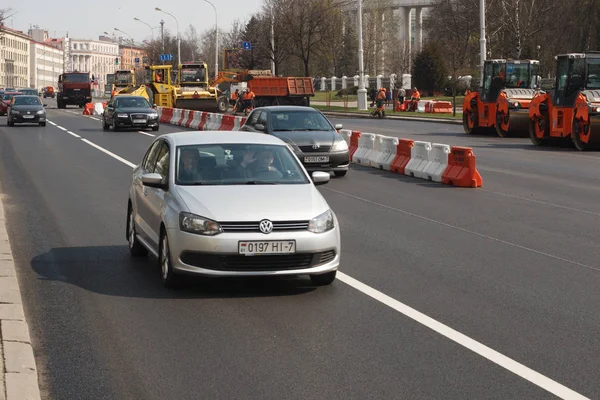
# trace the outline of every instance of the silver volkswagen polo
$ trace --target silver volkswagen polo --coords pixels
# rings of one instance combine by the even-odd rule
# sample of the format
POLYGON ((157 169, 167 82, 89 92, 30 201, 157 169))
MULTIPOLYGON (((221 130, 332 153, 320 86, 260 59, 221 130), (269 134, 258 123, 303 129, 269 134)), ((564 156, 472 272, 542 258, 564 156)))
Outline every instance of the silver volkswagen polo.
POLYGON ((205 131, 166 134, 155 139, 147 151, 141 163, 134 169, 127 210, 127 237, 131 254, 135 256, 145 256, 149 252, 158 258, 163 284, 170 288, 182 274, 192 274, 217 277, 276 275, 309 275, 314 285, 328 285, 334 281, 340 260, 340 232, 336 216, 315 186, 327 183, 330 177, 329 173, 317 171, 310 176, 286 143, 275 137, 257 133, 230 131, 205 131))

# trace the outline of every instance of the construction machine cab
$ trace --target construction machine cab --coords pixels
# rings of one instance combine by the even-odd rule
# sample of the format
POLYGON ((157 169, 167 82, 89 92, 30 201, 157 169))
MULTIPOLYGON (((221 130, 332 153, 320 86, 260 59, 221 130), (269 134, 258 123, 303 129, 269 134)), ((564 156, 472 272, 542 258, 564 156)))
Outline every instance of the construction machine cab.
POLYGON ((130 70, 117 70, 114 75, 114 84, 116 88, 124 88, 128 87, 135 86, 135 79, 134 72, 130 70))
POLYGON ((600 52, 590 52, 586 53, 574 53, 555 56, 556 64, 556 74, 555 89, 552 98, 553 105, 565 107, 573 107, 580 91, 585 90, 600 90, 600 52))
POLYGON ((497 100, 501 90, 505 87, 506 75, 506 60, 502 59, 495 59, 491 60, 485 60, 484 65, 483 86, 481 92, 481 100, 485 103, 495 103, 497 100))
POLYGON ((506 66, 506 78, 505 87, 508 89, 535 89, 539 88, 541 77, 539 76, 540 70, 540 64, 538 60, 508 60, 506 66))
POLYGON ((173 94, 174 88, 171 82, 172 65, 152 65, 145 67, 145 83, 152 95, 148 94, 152 101, 159 106, 164 107, 174 107, 173 94))
POLYGON ((208 71, 207 64, 203 62, 190 62, 179 65, 178 73, 178 81, 181 86, 199 86, 203 87, 207 89, 209 87, 208 76, 208 71))

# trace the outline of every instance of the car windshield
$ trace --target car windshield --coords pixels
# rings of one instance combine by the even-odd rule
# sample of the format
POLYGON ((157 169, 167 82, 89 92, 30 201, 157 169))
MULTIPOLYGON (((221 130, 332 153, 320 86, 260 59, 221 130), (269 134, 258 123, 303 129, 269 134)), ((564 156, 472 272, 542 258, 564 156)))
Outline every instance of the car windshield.
POLYGON ((275 111, 271 112, 271 125, 273 131, 331 131, 333 128, 326 118, 319 112, 307 110, 295 110, 291 111, 275 111))
POLYGON ((115 83, 120 84, 132 84, 133 76, 130 71, 123 71, 115 73, 114 78, 115 83))
POLYGON ((89 81, 89 76, 86 74, 69 74, 64 76, 63 80, 64 82, 81 83, 85 83, 89 81))
POLYGON ((38 93, 36 89, 20 89, 19 91, 24 94, 27 95, 37 95, 38 93))
POLYGON ((40 100, 37 96, 16 96, 14 99, 14 105, 40 105, 42 104, 40 100))
POLYGON ((19 94, 13 93, 9 94, 4 94, 3 99, 4 100, 12 100, 13 97, 19 94))
POLYGON ((302 167, 287 146, 279 145, 253 144, 236 144, 219 144, 178 146, 176 154, 176 185, 231 185, 254 184, 258 185, 277 184, 306 184, 310 182, 306 176, 302 167))
POLYGON ((513 63, 508 63, 506 69, 506 88, 528 88, 533 87, 532 80, 530 64, 526 63, 517 64, 513 63))
POLYGON ((151 108, 151 107, 147 100, 143 98, 135 98, 123 97, 115 100, 115 107, 122 108, 151 108))
POLYGON ((204 82, 206 79, 206 70, 203 66, 201 67, 184 67, 181 71, 181 82, 204 82))

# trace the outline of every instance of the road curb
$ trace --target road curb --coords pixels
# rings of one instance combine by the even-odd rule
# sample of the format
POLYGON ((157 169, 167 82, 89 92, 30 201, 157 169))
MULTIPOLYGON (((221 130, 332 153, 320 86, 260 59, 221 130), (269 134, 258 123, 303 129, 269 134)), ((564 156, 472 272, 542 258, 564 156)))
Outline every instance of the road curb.
MULTIPOLYGON (((398 120, 403 120, 424 122, 437 123, 449 124, 456 125, 462 125, 462 121, 458 120, 438 118, 431 118, 409 117, 395 116, 386 116, 385 119, 398 120)), ((352 118, 369 119, 374 119, 370 114, 354 113, 336 112, 332 112, 320 110, 325 116, 340 117, 352 118)))
POLYGON ((41 400, 37 370, 27 322, 24 314, 20 289, 18 283, 14 262, 6 228, 4 207, 0 198, 0 370, 2 374, 0 381, 0 400, 41 400))

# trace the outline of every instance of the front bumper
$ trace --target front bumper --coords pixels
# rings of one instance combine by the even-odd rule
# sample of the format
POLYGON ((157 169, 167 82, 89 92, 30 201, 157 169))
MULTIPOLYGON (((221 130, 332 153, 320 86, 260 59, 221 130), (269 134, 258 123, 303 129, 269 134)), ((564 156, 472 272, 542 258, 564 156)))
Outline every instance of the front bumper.
POLYGON ((173 270, 178 273, 218 277, 292 275, 321 274, 337 270, 340 262, 340 234, 336 219, 336 227, 328 232, 317 234, 308 231, 292 232, 276 232, 266 235, 259 233, 223 233, 213 237, 209 237, 187 233, 177 228, 167 230, 171 254, 173 270), (254 241, 278 240, 296 240, 296 252, 288 255, 264 255, 250 256, 238 255, 238 242, 243 241, 254 241))
POLYGON ((159 126, 159 118, 153 119, 144 119, 144 122, 136 122, 130 117, 125 118, 121 118, 117 117, 115 122, 117 127, 128 128, 140 128, 138 129, 157 127, 159 126))
POLYGON ((349 151, 342 152, 336 152, 332 153, 316 152, 312 153, 302 152, 297 152, 296 155, 308 172, 319 171, 327 172, 328 171, 345 171, 349 169, 350 160, 349 151), (329 161, 319 162, 309 162, 305 161, 305 157, 324 157, 322 156, 329 157, 329 161))
POLYGON ((11 122, 16 123, 33 123, 37 124, 41 122, 46 122, 46 114, 41 115, 35 114, 30 115, 24 114, 11 114, 9 118, 11 122), (26 117, 32 117, 30 118, 24 118, 26 117))

